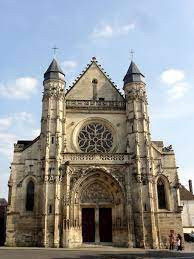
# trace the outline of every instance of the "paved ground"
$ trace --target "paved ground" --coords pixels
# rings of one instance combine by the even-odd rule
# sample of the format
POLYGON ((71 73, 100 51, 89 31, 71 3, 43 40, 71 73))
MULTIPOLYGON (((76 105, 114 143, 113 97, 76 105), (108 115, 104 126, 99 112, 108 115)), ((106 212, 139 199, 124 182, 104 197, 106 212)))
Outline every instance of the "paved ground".
POLYGON ((0 259, 62 259, 69 258, 78 259, 76 258, 85 259, 128 259, 151 258, 173 258, 171 257, 178 258, 183 258, 194 259, 194 248, 192 252, 193 245, 187 245, 185 251, 181 252, 177 252, 175 251, 171 252, 167 250, 154 250, 132 249, 123 248, 105 247, 89 248, 71 249, 67 249, 59 248, 61 249, 47 248, 14 248, 0 247, 0 259))

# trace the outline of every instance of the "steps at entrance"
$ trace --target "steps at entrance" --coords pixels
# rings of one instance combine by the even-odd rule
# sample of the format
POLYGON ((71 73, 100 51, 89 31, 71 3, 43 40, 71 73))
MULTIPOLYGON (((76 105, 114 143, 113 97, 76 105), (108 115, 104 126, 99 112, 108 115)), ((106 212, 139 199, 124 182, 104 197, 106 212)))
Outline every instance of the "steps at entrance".
POLYGON ((104 248, 106 246, 107 249, 108 247, 111 248, 113 247, 113 243, 109 242, 111 243, 107 242, 104 242, 106 243, 100 242, 102 243, 84 243, 80 246, 83 248, 104 248))

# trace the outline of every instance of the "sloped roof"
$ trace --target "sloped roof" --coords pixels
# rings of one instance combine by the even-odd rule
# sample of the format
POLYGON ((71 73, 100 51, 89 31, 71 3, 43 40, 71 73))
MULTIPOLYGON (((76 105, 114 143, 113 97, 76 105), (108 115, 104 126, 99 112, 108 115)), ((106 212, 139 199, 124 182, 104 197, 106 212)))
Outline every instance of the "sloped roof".
POLYGON ((144 76, 140 71, 136 64, 132 61, 131 62, 131 63, 127 72, 123 80, 124 81, 124 85, 128 84, 126 83, 135 82, 144 82, 144 76))
POLYGON ((83 76, 86 72, 92 65, 94 62, 95 64, 102 73, 108 80, 111 84, 113 86, 123 99, 125 99, 124 97, 119 90, 118 87, 112 80, 109 76, 104 70, 100 64, 98 62, 95 57, 92 57, 91 61, 90 62, 80 74, 73 83, 71 87, 70 85, 69 88, 66 93, 66 95, 72 90, 77 83, 83 76))
POLYGON ((58 63, 55 59, 53 59, 50 65, 47 70, 44 74, 44 80, 50 80, 48 79, 52 80, 59 79, 64 81, 65 74, 63 72, 58 63))
POLYGON ((40 136, 40 135, 33 140, 19 140, 18 139, 17 144, 22 144, 23 146, 24 144, 23 149, 22 151, 23 151, 27 148, 29 147, 37 141, 39 140, 40 136))
POLYGON ((64 76, 64 74, 58 63, 55 59, 53 59, 50 65, 46 71, 45 74, 47 73, 54 72, 58 72, 63 74, 64 76))
POLYGON ((183 200, 194 200, 194 195, 189 191, 182 185, 180 187, 180 199, 183 200))

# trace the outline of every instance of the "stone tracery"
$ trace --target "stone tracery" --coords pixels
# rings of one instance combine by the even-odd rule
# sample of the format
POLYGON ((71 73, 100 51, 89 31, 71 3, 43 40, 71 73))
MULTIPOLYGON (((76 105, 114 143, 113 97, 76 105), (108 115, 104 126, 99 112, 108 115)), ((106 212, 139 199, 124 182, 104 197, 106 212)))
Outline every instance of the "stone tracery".
POLYGON ((81 150, 81 151, 85 152, 94 153, 98 153, 109 152, 111 149, 113 145, 113 138, 112 134, 108 128, 102 124, 100 123, 92 122, 83 127, 79 134, 78 139, 79 146, 81 150))

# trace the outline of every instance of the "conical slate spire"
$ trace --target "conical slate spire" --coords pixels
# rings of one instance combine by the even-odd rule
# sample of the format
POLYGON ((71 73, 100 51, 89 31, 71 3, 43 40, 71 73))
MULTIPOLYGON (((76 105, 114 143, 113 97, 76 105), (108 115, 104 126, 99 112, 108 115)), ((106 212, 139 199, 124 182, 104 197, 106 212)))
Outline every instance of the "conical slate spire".
POLYGON ((65 75, 59 65, 55 59, 53 59, 50 65, 44 75, 44 80, 55 79, 59 79, 64 81, 64 77, 65 75))
POLYGON ((144 82, 144 76, 140 71, 139 69, 133 61, 132 60, 129 68, 123 80, 124 81, 124 85, 128 84, 126 83, 137 82, 144 82))

